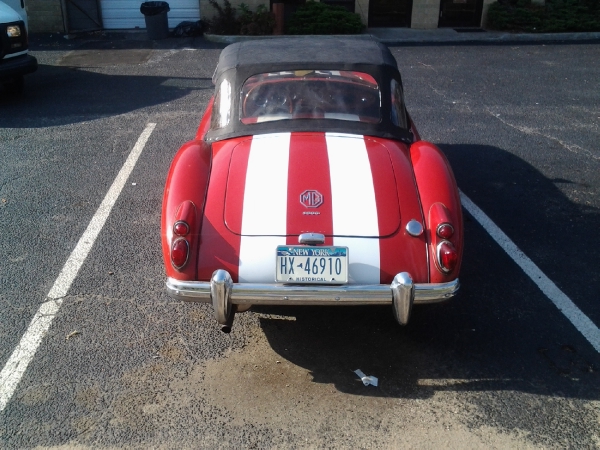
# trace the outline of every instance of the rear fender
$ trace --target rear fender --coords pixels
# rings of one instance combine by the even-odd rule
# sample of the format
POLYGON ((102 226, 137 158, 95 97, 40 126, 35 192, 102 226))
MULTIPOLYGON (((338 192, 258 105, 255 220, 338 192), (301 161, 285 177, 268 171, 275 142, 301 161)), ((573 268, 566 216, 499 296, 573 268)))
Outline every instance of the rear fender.
POLYGON ((461 203, 455 179, 449 163, 440 149, 433 144, 425 141, 418 141, 411 145, 410 154, 422 207, 426 223, 426 235, 428 250, 430 283, 439 283, 451 281, 457 278, 459 273, 463 250, 463 225, 461 203), (447 274, 441 270, 438 263, 437 248, 442 239, 436 234, 437 226, 442 223, 450 223, 454 229, 454 233, 451 238, 447 239, 456 249, 458 253, 458 262, 455 268, 447 274))
POLYGON ((163 198, 161 224, 161 235, 163 255, 167 276, 181 280, 196 280, 197 258, 202 219, 211 165, 211 146, 203 141, 192 141, 183 145, 175 156, 171 165, 166 182, 163 198), (189 226, 189 232, 182 237, 188 242, 189 252, 187 261, 184 266, 179 269, 175 268, 171 260, 171 246, 176 239, 181 239, 174 233, 174 224, 179 221, 185 221, 189 226))

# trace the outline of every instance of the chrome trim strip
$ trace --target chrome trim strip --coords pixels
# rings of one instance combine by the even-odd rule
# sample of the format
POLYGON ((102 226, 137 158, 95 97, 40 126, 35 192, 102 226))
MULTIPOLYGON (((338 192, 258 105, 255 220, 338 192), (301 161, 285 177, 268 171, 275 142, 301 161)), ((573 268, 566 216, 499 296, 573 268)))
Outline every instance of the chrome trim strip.
MULTIPOLYGON (((393 300, 392 289, 390 285, 343 285, 337 286, 268 284, 233 283, 230 288, 230 298, 233 305, 338 305, 342 304, 355 305, 391 304, 393 300)), ((211 296, 211 283, 199 281, 181 281, 169 277, 166 282, 167 293, 172 297, 183 301, 212 303, 211 296)), ((459 279, 444 283, 414 283, 414 304, 423 304, 443 302, 454 296, 460 287, 459 279)))
POLYGON ((300 244, 313 245, 323 244, 325 241, 325 235, 320 233, 314 233, 310 232, 312 233, 303 233, 299 235, 298 241, 300 244))

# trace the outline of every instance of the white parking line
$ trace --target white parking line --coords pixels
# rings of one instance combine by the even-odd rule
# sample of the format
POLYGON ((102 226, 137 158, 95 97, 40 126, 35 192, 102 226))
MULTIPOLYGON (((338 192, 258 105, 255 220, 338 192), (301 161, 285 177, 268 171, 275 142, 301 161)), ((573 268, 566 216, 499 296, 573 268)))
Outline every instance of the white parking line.
POLYGON ((567 318, 585 338, 589 341, 596 351, 600 352, 600 329, 562 292, 510 239, 493 221, 462 192, 460 192, 462 205, 483 227, 488 233, 513 260, 567 318))
POLYGON ((104 225, 139 157, 156 125, 155 123, 149 123, 141 134, 98 209, 72 252, 47 296, 47 301, 40 306, 24 335, 0 373, 0 411, 4 410, 26 370, 42 340, 48 330, 62 303, 62 299, 67 293, 70 287, 104 225))

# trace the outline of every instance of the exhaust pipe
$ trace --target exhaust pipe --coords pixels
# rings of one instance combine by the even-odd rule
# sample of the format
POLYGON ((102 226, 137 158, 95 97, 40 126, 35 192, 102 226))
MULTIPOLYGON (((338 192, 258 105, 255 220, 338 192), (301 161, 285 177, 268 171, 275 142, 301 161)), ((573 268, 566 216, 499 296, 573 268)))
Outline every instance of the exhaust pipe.
POLYGON ((237 311, 237 305, 232 305, 232 309, 230 314, 225 324, 220 324, 221 326, 221 331, 227 334, 231 332, 233 322, 235 314, 237 311))

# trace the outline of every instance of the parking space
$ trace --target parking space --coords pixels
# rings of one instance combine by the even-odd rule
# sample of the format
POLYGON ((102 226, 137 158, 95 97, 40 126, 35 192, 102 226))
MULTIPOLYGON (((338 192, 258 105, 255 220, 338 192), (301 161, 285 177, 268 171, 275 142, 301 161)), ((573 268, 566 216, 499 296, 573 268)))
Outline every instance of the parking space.
POLYGON ((507 46, 497 47, 479 46, 466 53, 461 47, 444 48, 444 58, 437 58, 433 53, 423 54, 416 48, 399 48, 393 52, 403 68, 405 84, 417 90, 406 89, 410 107, 416 122, 427 128, 421 133, 440 145, 451 162, 461 190, 470 198, 569 296, 574 300, 595 323, 600 323, 600 308, 596 300, 600 279, 588 264, 594 259, 594 248, 584 236, 592 235, 600 222, 599 182, 600 154, 597 143, 600 136, 598 108, 598 70, 578 63, 579 58, 597 58, 600 51, 597 45, 507 46), (403 61, 407 55, 411 56, 409 65, 403 61))
MULTIPOLYGON (((0 416, 0 442, 7 448, 72 445, 114 447, 272 447, 305 446, 436 447, 441 445, 477 447, 591 447, 599 445, 600 354, 469 213, 465 214, 465 247, 460 296, 448 304, 417 308, 408 327, 397 327, 388 308, 260 308, 238 315, 231 335, 219 333, 209 306, 178 303, 165 295, 159 228, 162 189, 170 161, 180 144, 193 137, 202 110, 210 98, 210 78, 220 50, 203 48, 200 41, 170 49, 152 49, 145 61, 87 67, 79 58, 77 68, 58 65, 73 48, 40 56, 41 70, 29 79, 26 96, 16 107, 0 100, 1 218, 0 247, 8 262, 2 266, 0 363, 4 366, 148 123, 156 124, 100 232, 31 363, 0 416), (352 373, 356 368, 380 378, 379 388, 365 387, 352 373)), ((600 89, 598 68, 576 63, 598 59, 598 45, 508 46, 397 47, 392 50, 401 67, 409 110, 423 137, 441 146, 453 166, 459 187, 597 326, 600 322, 597 295, 600 285, 589 239, 600 226, 600 155, 598 149, 600 89)))

